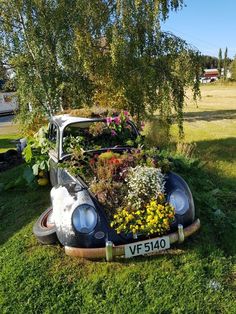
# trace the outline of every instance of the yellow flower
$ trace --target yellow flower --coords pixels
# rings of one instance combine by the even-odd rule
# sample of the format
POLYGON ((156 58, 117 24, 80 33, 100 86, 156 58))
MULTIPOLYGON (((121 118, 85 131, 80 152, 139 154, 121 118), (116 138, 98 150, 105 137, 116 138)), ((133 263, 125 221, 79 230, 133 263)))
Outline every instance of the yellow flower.
POLYGON ((124 208, 119 210, 114 216, 114 220, 111 224, 111 228, 115 226, 118 233, 122 232, 128 232, 137 233, 140 229, 144 234, 148 234, 157 233, 161 235, 169 229, 170 225, 173 220, 174 216, 174 208, 169 204, 164 202, 164 195, 160 194, 156 199, 151 199, 149 203, 141 209, 139 209, 136 211, 133 209, 131 214, 130 208, 124 208))

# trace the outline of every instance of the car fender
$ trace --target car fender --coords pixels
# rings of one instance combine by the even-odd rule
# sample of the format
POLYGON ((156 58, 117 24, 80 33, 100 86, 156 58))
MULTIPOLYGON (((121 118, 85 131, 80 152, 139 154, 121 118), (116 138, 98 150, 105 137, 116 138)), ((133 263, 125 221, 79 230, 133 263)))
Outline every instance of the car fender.
POLYGON ((51 191, 51 198, 53 209, 53 215, 56 228, 57 235, 60 242, 64 245, 71 242, 71 239, 76 237, 76 235, 72 225, 72 215, 75 209, 80 205, 85 203, 95 207, 95 206, 87 190, 83 189, 77 192, 72 189, 70 184, 63 185, 65 186, 60 185, 53 187, 51 191))

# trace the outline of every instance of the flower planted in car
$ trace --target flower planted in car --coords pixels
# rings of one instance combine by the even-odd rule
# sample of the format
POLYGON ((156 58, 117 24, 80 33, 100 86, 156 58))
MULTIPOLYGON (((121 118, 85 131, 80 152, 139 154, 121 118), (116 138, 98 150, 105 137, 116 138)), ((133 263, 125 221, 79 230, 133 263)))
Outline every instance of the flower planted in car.
POLYGON ((170 228, 170 226, 174 219, 174 208, 169 203, 165 202, 165 198, 163 194, 160 194, 157 199, 153 199, 142 208, 137 210, 136 208, 128 207, 120 208, 114 216, 114 220, 112 221, 111 226, 115 228, 118 233, 122 232, 127 233, 131 232, 133 235, 140 234, 145 235, 149 235, 153 234, 162 235, 166 233, 170 228))
POLYGON ((131 119, 130 115, 128 111, 122 111, 120 114, 120 115, 113 117, 108 117, 106 118, 107 126, 109 127, 111 134, 111 136, 124 137, 129 137, 130 132, 132 128, 127 122, 131 121, 131 119))
POLYGON ((127 233, 131 232, 133 235, 140 233, 144 235, 157 234, 163 234, 169 229, 174 217, 174 208, 165 200, 164 191, 165 182, 164 177, 160 169, 151 167, 141 166, 137 166, 134 168, 130 168, 127 178, 125 179, 127 187, 127 194, 124 199, 124 207, 119 208, 115 214, 111 226, 115 228, 118 233, 124 232, 127 233))

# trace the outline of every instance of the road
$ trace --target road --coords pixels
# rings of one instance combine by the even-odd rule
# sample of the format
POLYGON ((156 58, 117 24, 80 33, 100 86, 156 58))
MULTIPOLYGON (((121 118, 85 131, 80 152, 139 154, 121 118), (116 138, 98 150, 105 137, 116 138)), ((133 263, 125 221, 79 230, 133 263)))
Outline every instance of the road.
POLYGON ((7 116, 0 116, 0 126, 12 125, 12 122, 15 116, 13 115, 9 115, 7 116))
POLYGON ((16 124, 14 124, 13 120, 15 116, 13 115, 10 115, 6 116, 0 116, 0 135, 13 134, 17 134, 19 132, 18 127, 16 124))

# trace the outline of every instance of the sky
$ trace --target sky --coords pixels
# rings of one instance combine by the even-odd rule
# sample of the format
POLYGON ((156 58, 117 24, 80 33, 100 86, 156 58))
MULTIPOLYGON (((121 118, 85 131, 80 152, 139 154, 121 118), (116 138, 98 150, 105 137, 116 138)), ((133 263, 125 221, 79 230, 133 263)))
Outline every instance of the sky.
POLYGON ((186 6, 176 12, 171 12, 166 22, 162 23, 162 28, 164 31, 168 31, 180 37, 197 48, 203 54, 218 57, 219 49, 220 47, 224 55, 225 48, 228 47, 228 57, 233 58, 236 54, 236 0, 184 0, 186 6))

